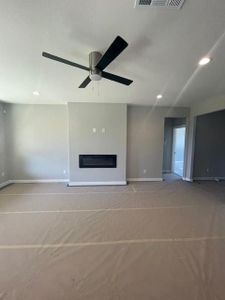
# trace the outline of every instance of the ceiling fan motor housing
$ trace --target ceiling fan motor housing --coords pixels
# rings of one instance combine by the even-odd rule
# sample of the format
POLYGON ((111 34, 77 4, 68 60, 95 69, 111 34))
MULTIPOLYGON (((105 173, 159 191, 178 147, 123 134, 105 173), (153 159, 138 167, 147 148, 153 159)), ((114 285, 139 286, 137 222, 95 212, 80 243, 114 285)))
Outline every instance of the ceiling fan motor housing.
POLYGON ((89 54, 89 62, 90 72, 89 76, 91 80, 96 81, 97 81, 101 80, 102 76, 102 72, 98 69, 96 67, 97 63, 98 63, 102 56, 103 55, 99 52, 95 51, 89 54))

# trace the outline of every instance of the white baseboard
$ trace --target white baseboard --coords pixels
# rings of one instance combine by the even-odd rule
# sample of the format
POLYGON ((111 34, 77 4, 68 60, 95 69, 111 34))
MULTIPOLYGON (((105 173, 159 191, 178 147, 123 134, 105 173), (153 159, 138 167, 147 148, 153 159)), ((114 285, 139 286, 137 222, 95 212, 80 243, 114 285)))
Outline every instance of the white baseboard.
POLYGON ((194 180, 201 181, 216 181, 225 180, 225 177, 194 177, 194 180))
POLYGON ((182 177, 183 181, 192 182, 193 182, 193 179, 186 177, 182 177))
POLYGON ((68 186, 72 187, 75 186, 105 186, 109 185, 107 186, 116 185, 127 185, 127 182, 125 181, 107 181, 99 182, 101 181, 98 181, 94 182, 70 182, 69 181, 68 186))
POLYGON ((163 181, 163 178, 128 178, 127 181, 134 182, 159 182, 163 181))
POLYGON ((11 183, 60 183, 67 182, 70 180, 66 179, 31 179, 33 180, 27 179, 23 179, 25 180, 11 180, 11 183))
POLYGON ((7 181, 2 183, 0 183, 0 189, 7 186, 8 185, 12 183, 12 181, 10 180, 7 181))

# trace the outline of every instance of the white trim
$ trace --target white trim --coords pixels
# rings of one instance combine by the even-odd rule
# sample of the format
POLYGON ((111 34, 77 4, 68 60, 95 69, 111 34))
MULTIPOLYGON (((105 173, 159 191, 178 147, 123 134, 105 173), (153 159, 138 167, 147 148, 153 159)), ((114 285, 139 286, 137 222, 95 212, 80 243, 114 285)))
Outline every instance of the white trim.
POLYGON ((12 184, 13 183, 58 183, 67 182, 70 180, 66 179, 36 179, 32 180, 28 179, 23 179, 25 180, 10 180, 12 184))
POLYGON ((214 181, 221 180, 225 180, 225 177, 194 177, 194 180, 205 181, 214 181))
POLYGON ((163 178, 128 178, 127 180, 131 182, 136 182, 134 181, 139 182, 159 182, 163 181, 163 178))
POLYGON ((0 189, 7 186, 8 185, 12 183, 12 181, 10 180, 7 181, 2 183, 0 183, 0 189))
POLYGON ((193 182, 193 179, 186 177, 182 177, 182 180, 185 181, 189 182, 193 182))
POLYGON ((185 173, 184 173, 186 177, 191 179, 193 182, 193 171, 194 163, 195 145, 196 127, 196 119, 198 118, 191 115, 190 116, 188 120, 188 134, 186 142, 187 146, 186 156, 185 165, 185 173))
POLYGON ((127 185, 127 181, 104 181, 100 182, 102 181, 91 182, 85 181, 87 182, 70 182, 69 181, 68 186, 72 187, 75 186, 105 186, 109 185, 107 186, 116 185, 127 185))

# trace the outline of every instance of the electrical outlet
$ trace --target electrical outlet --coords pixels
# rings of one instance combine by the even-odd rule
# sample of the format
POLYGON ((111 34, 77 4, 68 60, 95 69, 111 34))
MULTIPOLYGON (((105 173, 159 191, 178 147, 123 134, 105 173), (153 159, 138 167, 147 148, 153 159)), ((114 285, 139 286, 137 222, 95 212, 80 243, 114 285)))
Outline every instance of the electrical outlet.
POLYGON ((143 173, 146 174, 147 172, 146 168, 145 170, 144 168, 143 173))
POLYGON ((1 175, 3 178, 5 176, 5 172, 2 172, 1 175))
POLYGON ((97 132, 97 129, 96 128, 92 128, 92 132, 95 133, 97 132))
POLYGON ((63 170, 63 174, 66 174, 67 173, 66 170, 63 170))
POLYGON ((102 133, 105 133, 105 128, 102 128, 101 132, 102 130, 102 133))

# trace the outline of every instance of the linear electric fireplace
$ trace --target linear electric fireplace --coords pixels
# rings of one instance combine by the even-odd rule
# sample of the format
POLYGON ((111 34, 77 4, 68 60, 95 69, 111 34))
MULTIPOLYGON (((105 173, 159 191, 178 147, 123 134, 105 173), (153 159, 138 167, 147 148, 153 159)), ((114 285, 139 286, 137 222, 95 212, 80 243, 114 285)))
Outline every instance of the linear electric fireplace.
POLYGON ((85 155, 81 154, 83 155, 79 155, 79 168, 116 168, 117 166, 117 155, 99 155, 91 154, 85 155))

